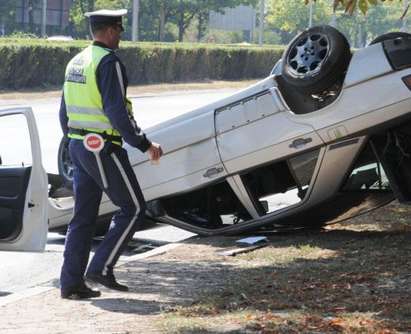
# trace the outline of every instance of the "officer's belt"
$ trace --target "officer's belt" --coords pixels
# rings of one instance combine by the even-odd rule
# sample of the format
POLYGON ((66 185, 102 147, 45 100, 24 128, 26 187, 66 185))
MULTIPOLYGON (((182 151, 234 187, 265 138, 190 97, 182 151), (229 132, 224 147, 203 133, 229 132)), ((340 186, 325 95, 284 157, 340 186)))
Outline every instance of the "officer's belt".
POLYGON ((105 132, 101 133, 93 131, 90 131, 82 129, 69 128, 69 134, 73 134, 78 135, 85 136, 90 133, 97 134, 101 135, 103 139, 112 142, 120 142, 122 141, 122 137, 121 136, 109 135, 106 133, 105 132))

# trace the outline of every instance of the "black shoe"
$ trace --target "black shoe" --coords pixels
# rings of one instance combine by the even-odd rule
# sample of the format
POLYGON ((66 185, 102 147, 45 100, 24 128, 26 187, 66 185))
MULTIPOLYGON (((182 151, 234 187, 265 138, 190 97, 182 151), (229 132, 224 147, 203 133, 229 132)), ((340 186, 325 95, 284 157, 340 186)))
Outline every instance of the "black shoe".
POLYGON ((66 299, 74 299, 72 300, 84 299, 100 297, 101 296, 101 292, 97 290, 88 287, 84 282, 80 284, 71 288, 63 290, 62 288, 61 293, 61 298, 66 299))
POLYGON ((87 273, 85 277, 88 282, 100 284, 110 289, 121 291, 127 291, 130 289, 125 285, 123 285, 117 282, 113 273, 109 272, 105 275, 104 275, 100 273, 87 273))

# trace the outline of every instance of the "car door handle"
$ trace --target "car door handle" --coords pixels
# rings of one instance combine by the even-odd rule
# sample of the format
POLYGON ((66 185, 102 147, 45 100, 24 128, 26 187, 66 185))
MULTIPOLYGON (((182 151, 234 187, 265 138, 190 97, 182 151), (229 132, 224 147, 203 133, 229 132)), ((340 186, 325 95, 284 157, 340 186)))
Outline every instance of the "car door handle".
POLYGON ((215 168, 211 168, 207 170, 203 176, 209 178, 224 171, 224 168, 222 167, 213 167, 215 168))
POLYGON ((306 138, 298 138, 294 140, 293 141, 289 146, 291 148, 299 149, 300 148, 311 142, 312 142, 312 138, 310 137, 306 138))

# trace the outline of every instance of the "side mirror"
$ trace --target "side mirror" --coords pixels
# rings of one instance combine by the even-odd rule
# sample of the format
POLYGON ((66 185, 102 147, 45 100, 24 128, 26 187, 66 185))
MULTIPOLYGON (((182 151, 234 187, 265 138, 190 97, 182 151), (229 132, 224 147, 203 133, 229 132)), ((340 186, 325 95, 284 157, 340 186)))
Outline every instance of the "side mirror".
POLYGON ((0 155, 0 165, 2 165, 2 159, 0 155))

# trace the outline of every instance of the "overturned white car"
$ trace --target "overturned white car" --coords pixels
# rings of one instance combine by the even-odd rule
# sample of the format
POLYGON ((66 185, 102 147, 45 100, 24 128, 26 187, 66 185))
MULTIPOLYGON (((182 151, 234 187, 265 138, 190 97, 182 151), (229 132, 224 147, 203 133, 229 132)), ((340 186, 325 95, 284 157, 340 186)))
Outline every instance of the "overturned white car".
MULTIPOLYGON (((165 153, 159 166, 153 169, 145 155, 130 149, 130 159, 148 204, 148 217, 153 220, 177 226, 202 235, 229 234, 260 228, 318 227, 328 223, 348 218, 387 203, 396 198, 403 202, 411 200, 411 39, 407 33, 392 33, 381 36, 367 47, 356 51, 352 56, 346 38, 331 26, 321 26, 309 29, 298 36, 291 42, 284 54, 281 62, 266 79, 231 96, 145 130, 149 138, 162 144, 165 153)), ((52 230, 64 229, 71 217, 73 198, 56 196, 52 190, 49 199, 49 225, 52 230)), ((71 168, 64 140, 59 153, 59 165, 66 187, 70 184, 71 168)), ((103 219, 117 209, 107 198, 103 198, 99 214, 103 219)))

